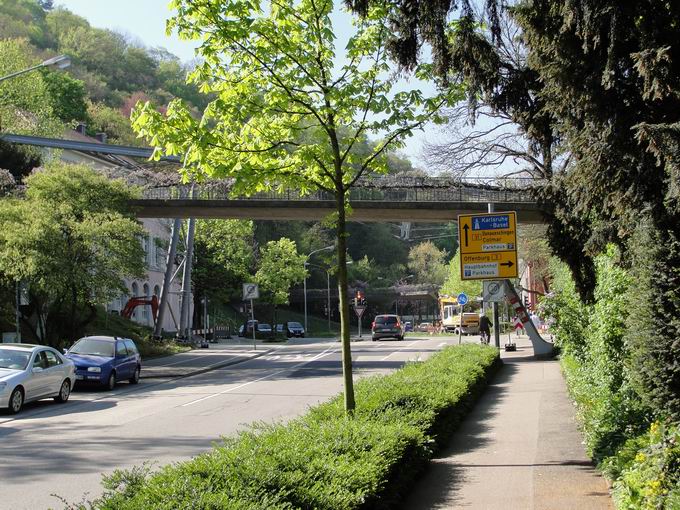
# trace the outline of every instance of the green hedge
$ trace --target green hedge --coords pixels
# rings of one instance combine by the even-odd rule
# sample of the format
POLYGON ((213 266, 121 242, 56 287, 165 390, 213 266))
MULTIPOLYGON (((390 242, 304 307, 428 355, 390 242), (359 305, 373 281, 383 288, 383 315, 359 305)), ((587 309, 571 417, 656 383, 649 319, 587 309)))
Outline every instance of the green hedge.
POLYGON ((305 416, 285 424, 257 425, 193 460, 168 466, 153 474, 144 468, 116 472, 104 481, 106 492, 102 498, 89 504, 91 508, 111 510, 172 509, 330 509, 387 508, 397 501, 440 444, 446 440, 486 383, 489 375, 501 364, 497 349, 485 346, 466 345, 447 348, 424 362, 408 364, 393 374, 362 379, 356 385, 357 410, 352 418, 345 417, 341 396, 311 409, 305 416))

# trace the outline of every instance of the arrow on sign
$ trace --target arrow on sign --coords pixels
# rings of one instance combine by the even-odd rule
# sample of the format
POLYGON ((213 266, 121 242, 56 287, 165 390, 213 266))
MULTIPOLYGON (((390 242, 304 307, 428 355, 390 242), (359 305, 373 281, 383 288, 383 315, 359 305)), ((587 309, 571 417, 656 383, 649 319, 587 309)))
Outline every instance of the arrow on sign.
POLYGON ((467 248, 468 244, 468 233, 469 227, 466 223, 463 228, 465 237, 465 245, 467 248))
POLYGON ((504 263, 499 264, 502 266, 512 267, 514 265, 512 261, 508 261, 504 263))

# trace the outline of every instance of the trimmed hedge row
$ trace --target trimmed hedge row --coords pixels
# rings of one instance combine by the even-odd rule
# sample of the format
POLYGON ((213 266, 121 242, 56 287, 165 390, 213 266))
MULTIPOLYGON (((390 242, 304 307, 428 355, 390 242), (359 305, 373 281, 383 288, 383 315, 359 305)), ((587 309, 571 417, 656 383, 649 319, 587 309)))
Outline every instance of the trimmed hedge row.
POLYGON ((117 472, 103 481, 106 491, 103 497, 88 504, 92 508, 104 510, 179 509, 332 509, 387 508, 397 501, 437 448, 446 441, 485 385, 489 377, 501 364, 497 349, 485 346, 465 345, 447 348, 424 362, 409 364, 390 375, 366 378, 355 384, 357 408, 353 418, 345 417, 341 396, 314 408, 304 416, 286 424, 256 425, 205 454, 189 461, 167 466, 152 474, 145 468, 117 472))

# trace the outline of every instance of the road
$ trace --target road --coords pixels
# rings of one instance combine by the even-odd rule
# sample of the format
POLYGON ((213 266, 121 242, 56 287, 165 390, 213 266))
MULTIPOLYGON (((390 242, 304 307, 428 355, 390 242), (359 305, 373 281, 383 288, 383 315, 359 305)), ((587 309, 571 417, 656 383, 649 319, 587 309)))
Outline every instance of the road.
MULTIPOLYGON (((53 493, 72 503, 99 496, 101 474, 151 461, 159 465, 190 458, 208 449, 222 436, 231 435, 255 421, 286 420, 303 413, 311 406, 338 394, 342 389, 340 344, 334 341, 309 339, 275 347, 266 355, 237 364, 182 378, 145 379, 137 386, 122 384, 111 393, 92 389, 75 391, 67 405, 56 405, 50 400, 28 405, 18 416, 0 414, 0 508, 9 510, 49 508, 64 508, 53 493)), ((458 343, 455 337, 408 338, 404 341, 358 342, 352 344, 355 378, 392 371, 408 360, 426 358, 447 344, 458 343)))

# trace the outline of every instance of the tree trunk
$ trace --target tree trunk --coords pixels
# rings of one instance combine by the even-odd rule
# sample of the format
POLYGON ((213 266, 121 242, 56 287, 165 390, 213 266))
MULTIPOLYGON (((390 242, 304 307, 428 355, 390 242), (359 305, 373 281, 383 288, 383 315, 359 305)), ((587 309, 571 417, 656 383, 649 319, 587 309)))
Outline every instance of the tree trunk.
POLYGON ((347 279, 346 250, 346 215, 344 199, 344 193, 337 193, 336 197, 338 217, 337 222, 337 244, 338 272, 337 276, 339 297, 339 305, 341 329, 342 360, 344 389, 344 399, 345 409, 348 414, 352 415, 355 408, 355 402, 353 384, 352 364, 350 338, 350 318, 349 303, 347 297, 347 293, 348 283, 347 279))

